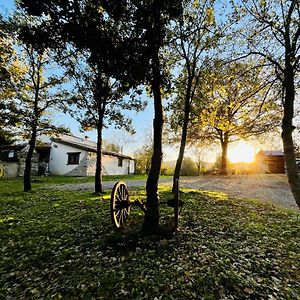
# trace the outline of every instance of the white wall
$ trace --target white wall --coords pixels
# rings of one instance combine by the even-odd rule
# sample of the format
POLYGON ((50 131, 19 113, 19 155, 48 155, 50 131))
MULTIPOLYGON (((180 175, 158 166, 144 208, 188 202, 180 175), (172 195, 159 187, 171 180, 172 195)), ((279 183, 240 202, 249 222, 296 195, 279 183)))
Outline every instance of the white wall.
POLYGON ((95 175, 96 167, 96 153, 92 152, 88 152, 88 158, 87 162, 88 160, 87 167, 87 176, 93 176, 95 175))
POLYGON ((62 144, 56 142, 52 142, 51 145, 49 165, 49 172, 53 175, 58 175, 81 176, 87 176, 87 151, 83 150, 70 146, 62 144), (79 158, 80 162, 79 165, 68 165, 68 152, 80 152, 80 156, 79 158))
POLYGON ((4 167, 5 172, 5 176, 8 178, 10 178, 17 177, 18 175, 19 166, 18 162, 10 162, 4 161, 6 162, 2 162, 4 167))
MULTIPOLYGON (((52 142, 51 147, 49 165, 49 172, 54 175, 84 176, 94 176, 96 167, 96 153, 90 152, 55 142, 52 142), (80 152, 80 165, 67 165, 68 159, 67 152, 80 152)), ((129 174, 134 174, 134 161, 123 157, 122 167, 118 167, 118 157, 109 155, 103 155, 102 166, 103 175, 127 175, 129 170, 129 174)))
POLYGON ((130 160, 130 163, 129 174, 134 174, 135 172, 135 161, 134 160, 130 160))
MULTIPOLYGON (((134 172, 134 162, 135 161, 124 158, 123 159, 122 167, 118 167, 118 157, 109 155, 103 155, 102 165, 102 169, 103 175, 127 175, 129 169, 129 174, 133 174, 134 172)), ((96 159, 96 153, 89 153, 88 156, 88 165, 87 176, 91 176, 95 175, 96 159)))
POLYGON ((126 175, 128 174, 129 160, 124 158, 123 159, 122 163, 122 167, 119 167, 118 164, 118 157, 114 156, 104 155, 103 158, 103 170, 104 174, 109 175, 126 175))

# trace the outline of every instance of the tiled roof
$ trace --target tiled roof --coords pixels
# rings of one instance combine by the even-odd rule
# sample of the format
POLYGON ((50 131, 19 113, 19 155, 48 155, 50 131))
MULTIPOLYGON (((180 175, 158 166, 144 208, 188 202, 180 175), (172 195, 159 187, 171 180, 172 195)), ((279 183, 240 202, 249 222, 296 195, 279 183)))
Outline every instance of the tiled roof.
POLYGON ((267 151, 263 151, 266 156, 282 156, 285 154, 280 150, 265 150, 267 151))
POLYGON ((284 156, 284 155, 283 151, 279 150, 262 150, 256 154, 258 155, 273 156, 284 156))
MULTIPOLYGON (((25 143, 24 144, 20 144, 10 145, 0 146, 0 151, 10 150, 14 150, 19 151, 26 147, 29 144, 25 143)), ((43 150, 50 150, 50 144, 46 143, 43 144, 35 146, 35 149, 43 150)))
MULTIPOLYGON (((87 138, 83 138, 67 135, 59 135, 61 136, 51 138, 51 140, 62 144, 68 145, 91 152, 97 152, 97 143, 96 143, 92 141, 87 138)), ((129 156, 114 152, 103 150, 103 154, 106 155, 116 156, 118 157, 130 159, 134 159, 129 156)))

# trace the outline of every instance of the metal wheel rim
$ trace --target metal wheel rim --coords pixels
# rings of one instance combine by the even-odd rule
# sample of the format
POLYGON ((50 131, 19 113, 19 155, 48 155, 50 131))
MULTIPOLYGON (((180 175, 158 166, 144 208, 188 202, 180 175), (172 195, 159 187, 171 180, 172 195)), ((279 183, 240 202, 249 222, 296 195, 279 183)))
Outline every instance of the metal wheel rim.
POLYGON ((125 183, 121 181, 116 183, 112 191, 111 196, 111 215, 114 226, 118 229, 122 227, 126 221, 130 213, 130 206, 126 207, 121 207, 127 204, 123 202, 129 202, 129 195, 127 187, 125 183))

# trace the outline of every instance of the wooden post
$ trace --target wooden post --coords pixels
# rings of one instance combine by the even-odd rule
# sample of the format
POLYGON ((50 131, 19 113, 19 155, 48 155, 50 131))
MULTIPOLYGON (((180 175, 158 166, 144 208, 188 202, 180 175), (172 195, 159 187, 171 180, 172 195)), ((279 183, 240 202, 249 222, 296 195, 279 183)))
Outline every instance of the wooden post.
POLYGON ((174 231, 178 231, 179 212, 179 181, 177 178, 175 182, 174 200, 174 231))

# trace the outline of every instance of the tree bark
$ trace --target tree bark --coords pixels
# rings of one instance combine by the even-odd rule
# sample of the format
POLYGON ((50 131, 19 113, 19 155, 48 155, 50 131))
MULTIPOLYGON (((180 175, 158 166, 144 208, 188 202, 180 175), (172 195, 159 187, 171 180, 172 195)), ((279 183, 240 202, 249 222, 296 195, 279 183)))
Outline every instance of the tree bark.
POLYGON ((197 163, 196 166, 197 164, 197 175, 200 176, 201 170, 201 163, 197 163))
POLYGON ((35 147, 37 132, 36 128, 35 127, 32 132, 32 133, 29 144, 29 149, 27 153, 25 163, 25 167, 23 179, 24 191, 25 192, 31 191, 31 174, 32 160, 33 152, 35 147))
POLYGON ((32 75, 31 77, 33 82, 34 90, 33 116, 32 125, 32 130, 31 137, 29 143, 29 149, 26 158, 25 163, 24 178, 23 176, 24 192, 31 191, 31 176, 32 158, 33 152, 35 147, 40 114, 38 106, 39 102, 40 82, 42 71, 42 60, 43 56, 40 54, 37 55, 37 61, 35 61, 33 54, 30 58, 32 67, 32 75), (34 74, 36 73, 36 79, 34 74))
POLYGON ((100 119, 97 128, 97 148, 96 161, 95 180, 95 193, 98 194, 103 192, 102 175, 102 138, 103 122, 103 118, 100 119))
POLYGON ((103 136, 102 138, 103 130, 103 124, 105 115, 105 111, 107 102, 107 78, 102 78, 101 68, 97 64, 98 72, 96 78, 94 82, 94 99, 96 103, 97 114, 97 118, 94 120, 96 125, 97 135, 97 148, 96 159, 95 182, 95 194, 103 193, 102 172, 102 152, 103 136))
POLYGON ((159 206, 158 183, 160 173, 162 158, 162 140, 163 118, 163 114, 162 99, 160 90, 161 82, 160 67, 158 50, 157 48, 153 56, 153 61, 152 70, 153 74, 152 83, 151 83, 153 92, 154 100, 154 108, 153 137, 153 152, 151 161, 151 165, 146 184, 147 201, 146 205, 147 209, 143 225, 143 232, 148 235, 157 233, 159 228, 159 220, 160 216, 159 211, 159 206))
POLYGON ((190 79, 188 80, 187 91, 185 97, 184 118, 182 129, 181 140, 179 154, 176 162, 175 171, 174 169, 173 183, 172 192, 174 193, 176 190, 176 181, 179 180, 182 163, 184 157, 184 153, 186 144, 187 136, 188 125, 190 112, 190 100, 191 94, 192 80, 190 79))
POLYGON ((221 161, 221 174, 226 175, 227 175, 227 161, 228 143, 228 133, 225 132, 222 140, 221 141, 222 152, 221 161))
POLYGON ((294 75, 292 67, 288 65, 286 69, 284 81, 284 89, 285 93, 284 98, 284 114, 282 124, 282 138, 284 151, 284 155, 287 173, 288 179, 291 189, 292 193, 299 208, 300 208, 300 181, 299 174, 297 168, 292 134, 294 129, 292 122, 294 114, 295 89, 294 80, 294 75))

